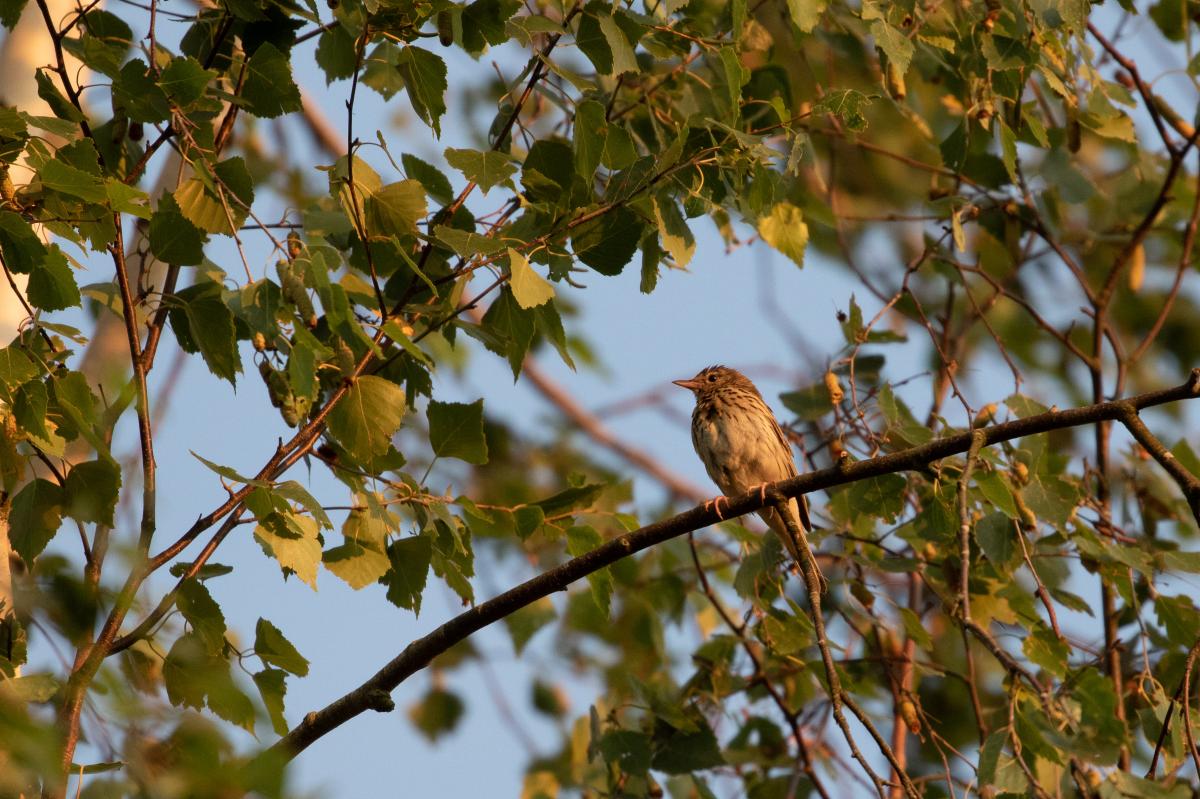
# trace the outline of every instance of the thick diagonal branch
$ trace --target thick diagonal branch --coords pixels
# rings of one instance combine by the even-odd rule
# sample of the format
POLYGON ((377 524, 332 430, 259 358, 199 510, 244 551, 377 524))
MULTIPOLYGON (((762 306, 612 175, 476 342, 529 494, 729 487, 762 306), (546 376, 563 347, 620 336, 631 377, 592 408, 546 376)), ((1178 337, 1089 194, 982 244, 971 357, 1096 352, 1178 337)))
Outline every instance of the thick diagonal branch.
MULTIPOLYGON (((587 553, 539 575, 459 615, 408 646, 367 681, 319 711, 312 712, 263 754, 266 758, 287 761, 336 728, 376 705, 379 691, 390 692, 438 656, 476 632, 534 602, 564 589, 574 582, 635 553, 722 520, 711 503, 619 536, 587 553)), ((1045 432, 1120 419, 1128 407, 1140 409, 1193 398, 1200 395, 1200 369, 1193 369, 1186 384, 1125 399, 1061 411, 1055 410, 973 431, 941 438, 913 448, 870 459, 803 474, 771 485, 768 491, 788 498, 873 477, 925 467, 948 456, 967 452, 981 431, 985 446, 1045 432)), ((757 489, 730 498, 722 516, 726 518, 755 512, 766 504, 768 492, 757 489)))

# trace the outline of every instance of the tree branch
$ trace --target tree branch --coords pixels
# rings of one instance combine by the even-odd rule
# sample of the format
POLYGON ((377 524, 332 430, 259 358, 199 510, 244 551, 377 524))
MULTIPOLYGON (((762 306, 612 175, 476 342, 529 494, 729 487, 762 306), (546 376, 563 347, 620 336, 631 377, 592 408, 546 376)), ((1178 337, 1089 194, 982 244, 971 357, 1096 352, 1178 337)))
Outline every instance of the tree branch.
MULTIPOLYGON (((326 734, 369 709, 380 691, 389 692, 451 647, 480 630, 539 599, 566 589, 571 583, 635 553, 722 520, 711 504, 697 506, 680 514, 617 537, 587 553, 539 575, 459 615, 409 645, 368 680, 319 711, 308 713, 301 723, 259 756, 288 762, 326 734)), ((983 447, 1039 433, 1120 419, 1127 406, 1139 409, 1200 397, 1200 367, 1182 385, 1129 398, 1060 411, 1056 410, 934 440, 920 446, 859 462, 842 462, 836 466, 804 474, 770 485, 768 490, 789 498, 868 478, 920 468, 951 455, 967 452, 978 433, 983 433, 983 447)), ((768 492, 756 489, 729 499, 722 515, 726 518, 752 513, 766 505, 768 492)))

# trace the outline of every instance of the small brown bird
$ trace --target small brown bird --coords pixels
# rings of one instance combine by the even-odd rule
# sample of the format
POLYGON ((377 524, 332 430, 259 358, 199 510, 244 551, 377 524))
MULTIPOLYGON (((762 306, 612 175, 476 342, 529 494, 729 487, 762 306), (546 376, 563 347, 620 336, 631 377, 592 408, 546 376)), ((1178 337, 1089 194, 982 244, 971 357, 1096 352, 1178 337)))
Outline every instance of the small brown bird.
MULTIPOLYGON (((736 495, 798 474, 791 447, 772 412, 753 383, 737 370, 718 365, 704 368, 693 379, 675 380, 674 384, 692 391, 696 399, 691 428, 693 444, 709 475, 726 496, 736 495)), ((777 511, 772 508, 764 508, 757 513, 777 535, 802 568, 802 557, 777 511)), ((812 529, 807 504, 801 495, 787 503, 803 534, 812 529)), ((719 514, 723 496, 713 501, 719 514)))

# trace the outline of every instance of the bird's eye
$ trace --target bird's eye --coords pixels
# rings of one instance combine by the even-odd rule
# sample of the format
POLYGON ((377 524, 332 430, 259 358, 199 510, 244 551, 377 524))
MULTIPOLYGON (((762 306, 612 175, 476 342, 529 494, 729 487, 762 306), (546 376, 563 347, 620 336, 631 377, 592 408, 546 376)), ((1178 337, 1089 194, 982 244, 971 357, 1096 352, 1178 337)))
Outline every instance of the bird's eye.
POLYGON ((708 375, 707 380, 710 383, 715 383, 717 379, 716 375, 715 374, 712 374, 708 375))

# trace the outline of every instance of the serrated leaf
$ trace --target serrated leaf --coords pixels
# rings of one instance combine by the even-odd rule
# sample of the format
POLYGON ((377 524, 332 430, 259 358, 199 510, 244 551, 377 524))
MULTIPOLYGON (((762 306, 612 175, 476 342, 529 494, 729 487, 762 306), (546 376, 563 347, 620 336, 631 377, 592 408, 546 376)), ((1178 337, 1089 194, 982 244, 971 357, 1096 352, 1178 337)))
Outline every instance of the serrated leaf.
POLYGON ((236 375, 242 371, 236 340, 236 325, 231 310, 222 297, 222 286, 214 281, 205 280, 176 293, 169 300, 169 321, 184 352, 199 352, 212 373, 236 386, 236 375))
POLYGON ((792 20, 803 33, 811 33, 818 23, 827 6, 828 0, 787 0, 787 7, 792 20))
POLYGON ((371 375, 364 375, 355 380, 345 395, 329 414, 329 431, 357 461, 366 462, 386 452, 393 436, 400 427, 405 406, 404 390, 387 379, 371 375))
POLYGON ((110 527, 114 525, 114 512, 121 484, 120 468, 110 460, 100 459, 74 464, 64 483, 65 513, 78 521, 97 523, 110 527))
POLYGON ((419 616, 422 596, 426 583, 432 555, 432 539, 427 536, 410 536, 393 541, 388 547, 387 553, 392 569, 381 579, 387 586, 387 599, 399 607, 413 610, 419 616))
POLYGON ((307 516, 292 516, 286 525, 263 522, 256 527, 254 535, 266 552, 280 563, 281 567, 294 573, 315 591, 317 587, 317 566, 321 562, 322 548, 318 536, 318 526, 316 521, 307 516))
POLYGON ((434 455, 439 458, 452 457, 477 465, 487 463, 487 446, 483 428, 483 399, 468 404, 430 401, 427 412, 430 439, 434 455))
POLYGON ((476 183, 485 196, 489 190, 498 185, 513 187, 511 179, 517 170, 508 155, 491 150, 483 151, 468 149, 446 148, 444 155, 449 165, 463 173, 467 180, 476 183))
POLYGON ((769 214, 759 218, 757 227, 759 232, 765 242, 789 258, 798 266, 803 266, 804 254, 808 239, 808 231, 801 209, 787 201, 775 205, 769 214))
POLYGON ((242 87, 241 98, 245 101, 247 110, 257 117, 272 118, 301 109, 302 103, 299 91, 292 77, 289 58, 269 42, 263 42, 246 62, 246 77, 242 87))
POLYGON ((571 246, 579 260, 603 275, 614 276, 620 273, 636 251, 641 238, 643 227, 640 217, 622 205, 598 218, 579 227, 571 238, 571 246))
POLYGON ((303 677, 309 673, 309 663, 286 638, 279 629, 266 619, 259 618, 256 627, 254 650, 256 655, 266 664, 276 666, 288 672, 303 677))
POLYGON ((46 162, 38 172, 38 178, 44 187, 91 203, 103 203, 108 198, 102 180, 98 177, 55 158, 46 162))
POLYGON ((272 728, 278 735, 285 735, 289 729, 284 713, 284 698, 286 694, 286 673, 278 669, 267 668, 252 675, 252 679, 258 689, 271 722, 272 728))
POLYGON ((857 90, 838 89, 827 93, 813 104, 812 114, 824 113, 836 116, 850 131, 859 132, 864 131, 867 125, 864 113, 865 107, 870 104, 871 99, 857 90))
POLYGON ((365 222, 369 236, 385 238, 415 234, 417 230, 417 222, 425 217, 427 213, 425 191, 421 183, 415 179, 408 179, 386 185, 365 197, 365 222))
POLYGON ((401 155, 401 161, 407 176, 420 182, 430 197, 444 206, 449 205, 454 199, 453 191, 450 183, 446 176, 437 168, 414 155, 406 153, 401 155))
POLYGON ((550 301, 555 295, 554 287, 531 267, 527 257, 513 249, 509 247, 508 254, 511 274, 510 283, 513 294, 518 304, 523 308, 527 309, 542 305, 550 301))
POLYGON ((160 202, 158 209, 151 215, 148 235, 151 250, 162 262, 178 265, 197 265, 203 260, 203 246, 206 237, 204 232, 197 227, 183 215, 173 197, 167 194, 160 202))
POLYGON ((51 245, 40 263, 30 271, 26 290, 27 298, 32 305, 46 311, 62 310, 80 305, 82 298, 70 266, 64 253, 55 245, 51 245))
POLYGON ((398 57, 396 67, 403 79, 414 110, 422 120, 432 127, 436 135, 440 137, 440 119, 446 110, 444 97, 447 87, 447 72, 445 63, 440 56, 418 47, 410 45, 401 50, 398 57))
POLYGON ((159 82, 160 87, 181 107, 187 106, 201 98, 209 81, 214 77, 214 73, 204 68, 196 59, 189 57, 176 57, 162 71, 159 82))
POLYGON ((628 72, 637 72, 639 68, 632 46, 614 17, 606 14, 598 14, 599 28, 607 43, 612 56, 612 75, 618 75, 628 72))
POLYGON ((41 478, 37 478, 28 482, 13 498, 9 515, 9 532, 11 547, 27 564, 32 564, 34 560, 45 548, 60 527, 65 496, 61 486, 41 478))
POLYGON ((440 241, 448 246, 460 257, 469 258, 479 254, 492 255, 502 252, 507 248, 504 242, 488 236, 443 225, 439 225, 434 228, 434 236, 440 241))
POLYGON ((911 41, 899 30, 880 18, 871 23, 870 30, 871 34, 875 40, 876 46, 884 52, 892 63, 899 69, 901 73, 906 72, 913 56, 914 47, 911 41))
POLYGON ((354 591, 376 582, 387 573, 391 563, 387 555, 374 542, 349 541, 339 546, 324 551, 322 558, 325 567, 349 585, 354 591))
MULTIPOLYGON (((611 610, 611 600, 613 588, 613 581, 610 569, 606 567, 588 575, 592 599, 605 618, 609 617, 611 610)), ((573 557, 579 557, 603 544, 603 539, 594 528, 585 526, 573 526, 567 530, 567 551, 573 557)))
POLYGON ((220 608, 207 589, 199 580, 193 578, 182 581, 175 597, 176 606, 190 626, 195 636, 202 641, 209 655, 218 656, 223 653, 226 633, 226 621, 220 608))
POLYGON ((662 246, 673 259, 677 267, 684 268, 689 264, 694 254, 696 246, 694 237, 678 207, 672 198, 661 195, 654 198, 654 211, 662 246))

